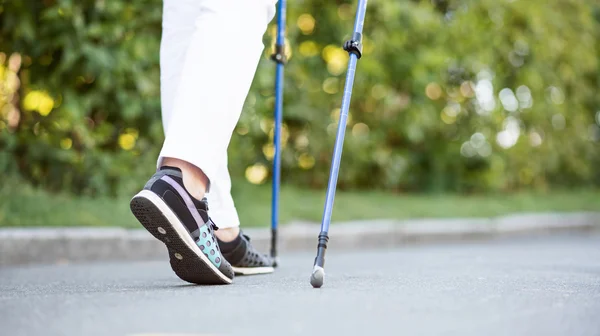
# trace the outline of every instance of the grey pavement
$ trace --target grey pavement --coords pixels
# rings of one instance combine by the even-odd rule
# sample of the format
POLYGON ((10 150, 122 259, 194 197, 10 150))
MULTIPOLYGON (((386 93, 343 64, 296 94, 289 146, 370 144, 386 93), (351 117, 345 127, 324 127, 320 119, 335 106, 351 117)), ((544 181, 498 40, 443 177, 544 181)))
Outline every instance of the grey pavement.
POLYGON ((562 233, 548 236, 500 238, 476 242, 444 243, 354 251, 330 249, 327 256, 325 286, 314 290, 308 283, 314 252, 295 252, 282 255, 282 267, 273 275, 236 278, 233 285, 210 287, 187 285, 175 278, 166 261, 108 263, 0 268, 0 335, 12 335, 307 335, 600 335, 600 235, 585 233, 562 233))

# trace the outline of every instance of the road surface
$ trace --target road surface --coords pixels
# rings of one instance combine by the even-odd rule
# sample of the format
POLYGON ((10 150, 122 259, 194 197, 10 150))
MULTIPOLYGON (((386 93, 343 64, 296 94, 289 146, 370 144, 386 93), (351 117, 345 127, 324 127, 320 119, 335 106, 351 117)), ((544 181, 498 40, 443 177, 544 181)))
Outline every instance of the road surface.
POLYGON ((325 286, 315 290, 308 284, 314 253, 283 255, 281 268, 274 275, 237 278, 231 286, 204 287, 185 284, 174 277, 167 262, 109 263, 82 265, 59 265, 0 269, 0 335, 7 335, 261 335, 570 335, 600 335, 600 235, 577 234, 528 238, 512 238, 466 243, 411 246, 390 250, 372 250, 353 253, 337 251, 332 240, 327 257, 325 286))

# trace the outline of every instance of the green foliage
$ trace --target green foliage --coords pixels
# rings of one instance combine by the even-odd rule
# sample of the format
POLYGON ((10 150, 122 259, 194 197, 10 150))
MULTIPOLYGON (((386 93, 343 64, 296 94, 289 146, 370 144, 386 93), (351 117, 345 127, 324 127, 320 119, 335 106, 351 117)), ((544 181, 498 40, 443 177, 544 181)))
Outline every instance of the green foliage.
MULTIPOLYGON (((369 5, 364 31, 364 57, 359 61, 339 179, 339 188, 378 188, 390 190, 470 191, 507 190, 600 184, 600 126, 600 70, 600 8, 593 0, 464 0, 408 1, 372 0, 369 5)), ((47 1, 13 1, 0 5, 0 49, 3 53, 0 81, 5 83, 0 104, 0 168, 4 174, 17 172, 31 182, 55 190, 64 189, 87 194, 131 193, 154 169, 156 156, 163 140, 160 112, 158 52, 160 40, 161 1, 133 1, 51 0, 47 1), (9 57, 15 53, 20 57, 19 88, 11 93, 9 57)), ((283 182, 322 188, 326 186, 348 56, 339 48, 352 32, 355 2, 289 1, 287 33, 292 56, 286 68, 284 120, 283 182)), ((271 167, 274 64, 268 60, 274 31, 265 34, 266 49, 230 148, 231 174, 242 177, 255 164, 271 167)), ((268 176, 253 176, 258 181, 268 180, 268 176)))
POLYGON ((120 187, 127 187, 128 178, 138 170, 141 162, 146 164, 146 173, 152 170, 153 160, 162 130, 159 123, 160 111, 158 54, 161 10, 159 2, 129 4, 123 1, 13 1, 3 5, 1 50, 8 54, 15 52, 22 54, 20 120, 16 128, 2 130, 2 146, 12 154, 7 159, 14 162, 15 168, 30 181, 54 189, 66 189, 93 194, 113 193, 120 187), (54 100, 51 111, 38 110, 38 103, 33 98, 28 107, 28 94, 40 91, 47 92, 54 100), (139 134, 135 147, 128 151, 119 146, 119 140, 134 138, 139 134))

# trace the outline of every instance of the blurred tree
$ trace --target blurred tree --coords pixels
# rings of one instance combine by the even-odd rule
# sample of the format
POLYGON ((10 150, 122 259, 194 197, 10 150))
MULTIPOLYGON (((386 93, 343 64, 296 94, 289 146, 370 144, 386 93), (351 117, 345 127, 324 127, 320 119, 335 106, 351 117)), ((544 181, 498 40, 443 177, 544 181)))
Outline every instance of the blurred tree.
MULTIPOLYGON (((364 35, 364 56, 359 62, 339 180, 340 188, 382 188, 390 190, 472 191, 507 190, 600 184, 600 128, 600 70, 600 7, 594 0, 484 0, 374 1, 369 3, 364 35)), ((90 194, 131 193, 154 169, 155 159, 163 139, 160 112, 158 52, 160 37, 161 1, 46 0, 5 2, 0 7, 0 168, 5 173, 19 173, 38 186, 90 194)), ((286 67, 283 168, 283 182, 318 187, 326 185, 348 56, 340 47, 352 30, 355 2, 306 0, 289 2, 287 29, 290 61, 286 67)), ((265 37, 266 50, 230 147, 231 173, 257 183, 268 182, 272 158, 273 64, 268 59, 275 31, 273 22, 265 37)))
POLYGON ((2 133, 1 142, 11 154, 19 173, 34 183, 54 189, 70 189, 76 192, 97 193, 114 193, 121 187, 133 186, 128 178, 140 167, 139 161, 142 156, 150 171, 152 164, 151 155, 157 153, 156 146, 161 135, 160 116, 158 52, 161 10, 160 1, 133 4, 122 1, 15 1, 2 4, 2 36, 0 50, 17 53, 23 57, 23 67, 19 75, 21 81, 20 122, 14 129, 2 133))

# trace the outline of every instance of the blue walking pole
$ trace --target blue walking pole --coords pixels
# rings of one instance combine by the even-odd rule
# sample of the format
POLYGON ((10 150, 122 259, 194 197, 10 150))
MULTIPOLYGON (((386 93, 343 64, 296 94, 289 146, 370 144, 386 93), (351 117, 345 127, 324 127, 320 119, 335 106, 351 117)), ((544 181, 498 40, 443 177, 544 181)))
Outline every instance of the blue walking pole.
POLYGON ((320 288, 323 284, 325 272, 324 271, 325 253, 329 239, 328 234, 335 194, 341 158, 349 108, 354 80, 357 61, 361 58, 362 52, 362 47, 361 43, 363 26, 367 5, 367 0, 359 0, 357 9, 352 38, 344 43, 344 48, 349 54, 349 59, 337 132, 325 203, 323 216, 321 226, 321 231, 318 237, 317 255, 315 259, 314 265, 310 280, 311 285, 315 288, 320 288))
POLYGON ((286 10, 286 0, 279 0, 277 9, 278 13, 277 18, 277 34, 275 47, 275 51, 270 58, 276 63, 275 96, 275 109, 274 114, 275 118, 274 133, 274 153, 273 170, 272 193, 271 240, 271 249, 270 253, 275 267, 279 262, 277 255, 277 236, 279 208, 280 179, 281 163, 281 129, 282 121, 283 99, 284 65, 286 61, 284 50, 284 42, 286 10))

